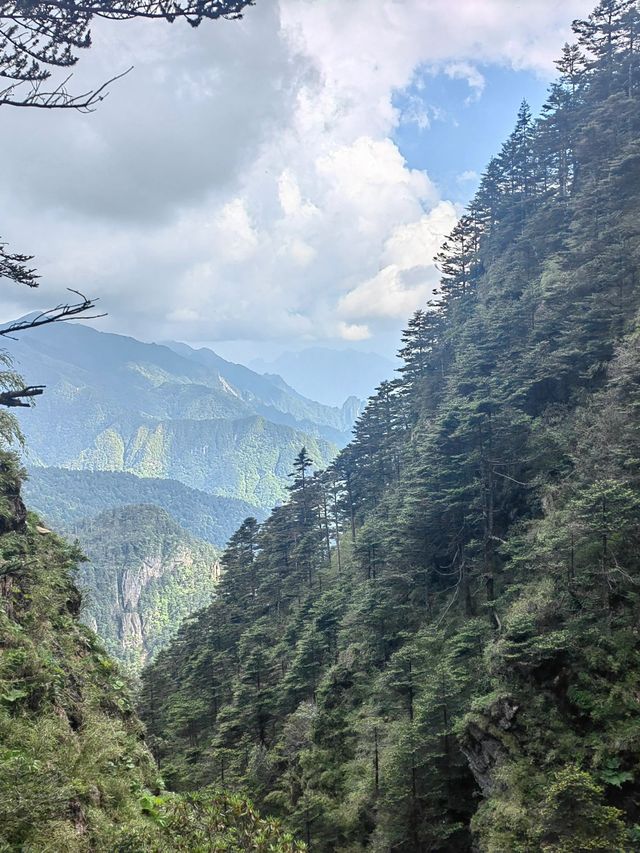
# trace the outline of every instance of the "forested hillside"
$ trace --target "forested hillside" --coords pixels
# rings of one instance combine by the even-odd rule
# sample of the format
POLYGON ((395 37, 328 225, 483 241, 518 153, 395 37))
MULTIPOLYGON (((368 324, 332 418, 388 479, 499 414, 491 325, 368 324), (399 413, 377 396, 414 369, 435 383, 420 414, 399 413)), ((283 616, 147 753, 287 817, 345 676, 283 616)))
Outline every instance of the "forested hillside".
POLYGON ((181 528, 169 514, 155 506, 133 505, 107 511, 72 526, 67 532, 71 539, 77 538, 87 561, 80 566, 77 582, 85 601, 80 617, 101 637, 107 651, 134 673, 170 640, 183 619, 210 602, 219 575, 218 552, 210 544, 197 539, 181 528))
POLYGON ((514 131, 487 168, 477 194, 437 258, 443 277, 435 300, 412 317, 403 336, 399 377, 381 385, 358 422, 353 440, 324 474, 310 476, 308 453, 300 452, 288 501, 261 525, 249 518, 237 531, 224 555, 222 577, 214 603, 187 622, 145 674, 141 706, 153 747, 169 785, 180 791, 214 783, 249 792, 265 812, 277 815, 315 851, 485 851, 491 853, 630 851, 640 848, 640 434, 640 41, 640 13, 635 2, 603 0, 589 20, 575 23, 577 44, 566 47, 558 64, 560 76, 537 120, 523 103, 514 131))
POLYGON ((327 464, 347 441, 354 411, 349 403, 342 411, 307 400, 276 377, 270 379, 222 359, 210 350, 182 346, 179 351, 71 323, 43 327, 35 337, 24 336, 10 344, 15 366, 26 377, 48 387, 36 406, 19 419, 27 441, 29 466, 60 467, 68 469, 125 472, 144 478, 171 479, 213 495, 238 499, 268 511, 286 495, 286 478, 300 444, 311 446, 318 463, 327 464))
POLYGON ((50 528, 78 543, 88 562, 81 565, 78 580, 84 599, 81 618, 98 633, 109 652, 133 674, 174 634, 183 619, 209 602, 217 579, 219 553, 243 518, 250 514, 264 519, 265 512, 240 500, 215 496, 188 487, 177 481, 140 477, 120 472, 86 471, 36 467, 31 470, 23 489, 24 498, 50 528))
POLYGON ((75 529, 75 525, 91 518, 103 511, 134 504, 146 504, 162 508, 193 535, 222 548, 246 516, 255 515, 262 520, 266 512, 241 500, 216 496, 187 486, 175 480, 155 478, 142 478, 122 472, 73 470, 58 468, 34 468, 30 469, 23 491, 26 502, 59 532, 75 529))

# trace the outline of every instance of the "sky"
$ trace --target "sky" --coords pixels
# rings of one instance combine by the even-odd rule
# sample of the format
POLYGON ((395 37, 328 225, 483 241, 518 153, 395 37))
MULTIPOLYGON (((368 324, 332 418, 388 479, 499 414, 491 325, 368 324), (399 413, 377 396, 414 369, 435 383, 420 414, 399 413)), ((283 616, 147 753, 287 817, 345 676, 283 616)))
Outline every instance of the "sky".
POLYGON ((475 189, 482 170, 510 131, 523 96, 539 110, 573 18, 589 15, 592 0, 282 0, 257 0, 241 21, 207 21, 195 30, 184 23, 99 21, 93 31, 93 47, 83 54, 70 86, 82 91, 133 65, 131 73, 111 86, 109 96, 93 114, 3 108, 0 141, 0 200, 4 213, 1 235, 13 250, 33 253, 43 282, 36 293, 5 284, 0 303, 0 321, 64 300, 66 286, 100 298, 100 309, 109 313, 97 327, 155 341, 172 339, 212 346, 223 355, 242 362, 308 346, 356 347, 390 356, 409 315, 427 301, 438 279, 432 259, 475 189))

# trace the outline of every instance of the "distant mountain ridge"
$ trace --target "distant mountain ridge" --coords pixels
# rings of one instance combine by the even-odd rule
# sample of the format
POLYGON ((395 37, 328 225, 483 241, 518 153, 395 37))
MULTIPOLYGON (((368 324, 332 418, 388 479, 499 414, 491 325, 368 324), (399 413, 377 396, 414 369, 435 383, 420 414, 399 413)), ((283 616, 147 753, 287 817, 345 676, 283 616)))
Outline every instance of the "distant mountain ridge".
POLYGON ((20 422, 28 441, 30 466, 126 472, 142 477, 169 478, 214 495, 242 500, 267 510, 286 496, 286 482, 296 453, 305 444, 317 465, 324 466, 347 441, 354 412, 353 405, 341 410, 308 400, 285 384, 257 374, 247 368, 227 362, 209 350, 195 350, 185 345, 166 346, 141 342, 129 337, 102 332, 76 322, 41 328, 36 336, 25 334, 9 346, 12 357, 27 382, 47 385, 46 392, 34 408, 20 412, 20 422))
POLYGON ((266 511, 238 499, 216 496, 191 488, 176 480, 153 478, 142 478, 123 472, 74 470, 59 468, 36 468, 29 469, 29 476, 22 490, 28 503, 55 529, 73 530, 78 523, 105 511, 132 504, 154 505, 169 513, 179 525, 193 535, 218 547, 223 547, 245 518, 252 515, 260 520, 266 516, 266 511))
POLYGON ((361 351, 350 348, 339 350, 323 347, 311 347, 297 352, 285 352, 273 360, 255 359, 249 362, 249 366, 271 381, 279 381, 303 394, 330 406, 341 406, 343 412, 353 406, 353 399, 359 400, 358 415, 363 407, 363 403, 383 380, 393 378, 396 365, 389 359, 375 353, 361 351))
POLYGON ((206 368, 214 370, 235 388, 244 388, 245 399, 255 404, 264 416, 271 420, 278 417, 274 412, 274 408, 283 415, 295 416, 301 425, 307 422, 331 427, 339 432, 349 433, 355 419, 351 415, 354 403, 346 397, 355 398, 353 394, 346 395, 339 404, 329 405, 317 402, 301 393, 293 387, 280 374, 261 374, 243 365, 227 361, 207 347, 194 348, 182 342, 168 341, 162 344, 178 354, 206 368))

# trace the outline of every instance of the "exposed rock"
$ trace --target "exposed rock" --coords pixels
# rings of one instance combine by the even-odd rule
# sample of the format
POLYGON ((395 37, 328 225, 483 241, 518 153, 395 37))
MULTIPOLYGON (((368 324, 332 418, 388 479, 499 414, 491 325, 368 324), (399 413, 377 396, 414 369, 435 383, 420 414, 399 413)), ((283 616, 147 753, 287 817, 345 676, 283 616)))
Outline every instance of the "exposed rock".
POLYGON ((142 626, 142 621, 140 613, 136 611, 123 611, 120 616, 120 640, 123 648, 128 649, 142 649, 144 645, 144 636, 142 626))
POLYGON ((494 788, 494 770, 507 753, 507 748, 504 741, 500 736, 501 731, 506 732, 511 729, 520 706, 512 698, 503 697, 492 704, 488 710, 486 717, 468 723, 460 743, 461 749, 469 764, 470 769, 484 796, 490 795, 494 788))
POLYGON ((139 564, 133 567, 124 567, 120 570, 118 579, 120 606, 124 612, 135 612, 138 608, 142 592, 152 579, 161 577, 164 572, 172 570, 174 561, 168 561, 164 564, 161 556, 159 554, 142 559, 139 564))
POLYGON ((161 577, 163 573, 174 570, 171 561, 164 565, 161 555, 144 558, 136 567, 126 567, 119 569, 117 579, 120 616, 120 626, 119 635, 121 644, 124 649, 137 649, 142 653, 142 657, 146 660, 146 638, 143 623, 140 599, 145 589, 152 579, 161 577))

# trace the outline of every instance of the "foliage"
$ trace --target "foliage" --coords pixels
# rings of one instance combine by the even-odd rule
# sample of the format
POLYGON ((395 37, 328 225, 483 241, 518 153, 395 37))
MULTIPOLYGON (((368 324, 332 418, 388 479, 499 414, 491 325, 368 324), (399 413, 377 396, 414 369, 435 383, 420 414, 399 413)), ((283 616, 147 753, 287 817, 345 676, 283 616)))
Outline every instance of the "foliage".
POLYGON ((82 619, 98 633, 108 652, 120 661, 129 673, 134 674, 172 637, 181 621, 210 602, 219 572, 218 553, 212 546, 189 535, 164 511, 152 506, 134 505, 104 512, 96 517, 74 526, 73 531, 88 560, 80 565, 76 581, 84 596, 82 619))
POLYGON ((140 706, 155 753, 170 785, 179 791, 213 783, 249 792, 263 812, 275 814, 315 851, 545 851, 637 849, 640 786, 638 607, 640 603, 640 447, 637 430, 640 407, 640 231, 640 82, 637 2, 603 0, 588 21, 575 23, 578 44, 566 47, 558 64, 560 75, 538 120, 523 103, 513 132, 483 176, 478 193, 437 258, 443 277, 436 300, 413 316, 403 336, 399 377, 381 384, 356 424, 353 439, 327 471, 308 477, 305 450, 296 459, 288 500, 260 525, 242 524, 223 557, 223 576, 212 605, 187 622, 144 674, 140 706))

